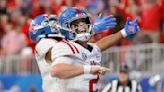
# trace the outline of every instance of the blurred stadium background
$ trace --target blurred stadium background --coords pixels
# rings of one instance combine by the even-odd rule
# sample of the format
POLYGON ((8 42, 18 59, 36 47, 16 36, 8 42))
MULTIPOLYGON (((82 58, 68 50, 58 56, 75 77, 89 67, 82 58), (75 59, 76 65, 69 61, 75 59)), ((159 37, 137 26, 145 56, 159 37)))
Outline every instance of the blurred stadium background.
POLYGON ((61 12, 69 6, 74 6, 83 8, 87 10, 92 16, 92 20, 94 21, 98 14, 101 13, 105 16, 112 14, 117 18, 117 27, 114 29, 107 30, 98 34, 94 35, 90 41, 95 42, 101 38, 116 32, 123 28, 125 22, 128 16, 133 20, 135 17, 139 17, 139 24, 141 28, 141 32, 134 37, 124 39, 113 47, 103 53, 102 64, 104 66, 112 68, 112 72, 110 74, 106 74, 100 82, 104 85, 108 82, 112 80, 117 78, 118 66, 121 64, 126 64, 130 67, 131 71, 130 78, 138 80, 143 88, 143 92, 164 92, 164 5, 164 0, 0 0, 0 92, 42 92, 41 85, 41 78, 39 74, 38 66, 33 55, 33 51, 35 44, 29 39, 28 32, 29 24, 32 18, 38 15, 43 13, 60 15, 61 12))

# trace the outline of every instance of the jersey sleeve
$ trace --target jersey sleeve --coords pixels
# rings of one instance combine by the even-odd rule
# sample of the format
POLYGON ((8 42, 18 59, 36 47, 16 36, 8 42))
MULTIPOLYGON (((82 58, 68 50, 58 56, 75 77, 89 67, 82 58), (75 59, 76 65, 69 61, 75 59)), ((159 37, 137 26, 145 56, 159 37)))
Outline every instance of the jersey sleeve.
POLYGON ((73 58, 70 56, 59 56, 61 57, 57 57, 52 63, 52 66, 56 64, 62 64, 60 63, 68 64, 72 64, 73 62, 73 58))
POLYGON ((47 39, 41 39, 39 43, 36 45, 35 49, 36 53, 40 56, 44 56, 49 50, 51 48, 57 43, 57 41, 53 39, 49 39, 45 38, 47 39))
POLYGON ((54 61, 55 61, 56 58, 60 57, 69 56, 73 56, 75 54, 70 44, 69 43, 59 42, 54 46, 53 47, 51 51, 51 60, 54 61))

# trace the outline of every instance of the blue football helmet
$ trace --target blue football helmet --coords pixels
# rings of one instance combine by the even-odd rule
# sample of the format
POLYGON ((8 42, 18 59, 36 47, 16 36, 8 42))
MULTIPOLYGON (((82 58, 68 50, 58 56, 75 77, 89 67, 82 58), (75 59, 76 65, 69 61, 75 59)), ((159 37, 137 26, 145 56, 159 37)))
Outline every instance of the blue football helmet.
POLYGON ((59 37, 64 38, 64 36, 60 34, 59 24, 57 24, 57 17, 54 15, 43 14, 41 15, 40 15, 34 18, 34 20, 32 20, 29 31, 30 38, 35 42, 38 42, 41 38, 52 37, 59 37))
MULTIPOLYGON (((76 36, 74 40, 74 41, 78 40, 83 41, 87 41, 89 40, 91 35, 94 33, 92 29, 92 25, 90 17, 90 15, 83 9, 75 7, 68 7, 59 17, 59 22, 61 26, 72 30, 74 33, 75 31, 76 36), (80 33, 77 33, 76 30, 80 28, 77 27, 75 30, 71 28, 71 26, 73 23, 74 22, 78 20, 79 20, 81 19, 85 21, 86 29, 79 30, 84 32, 80 33), (86 30, 87 28, 87 32, 86 30)), ((69 38, 68 35, 64 36, 67 38, 69 38)), ((71 33, 70 35, 72 35, 71 33)))

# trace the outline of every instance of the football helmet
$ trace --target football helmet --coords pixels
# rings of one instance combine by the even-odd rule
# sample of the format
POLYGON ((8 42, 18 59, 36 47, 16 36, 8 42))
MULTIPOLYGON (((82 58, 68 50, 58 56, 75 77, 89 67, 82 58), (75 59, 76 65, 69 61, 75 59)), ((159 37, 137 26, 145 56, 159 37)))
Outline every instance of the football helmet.
POLYGON ((54 37, 59 37, 64 38, 64 36, 60 34, 60 31, 59 24, 57 24, 57 17, 54 15, 43 14, 41 15, 40 15, 34 18, 34 20, 32 20, 29 30, 29 34, 31 39, 35 42, 38 42, 41 38, 54 37))
MULTIPOLYGON (((76 35, 74 36, 76 36, 74 40, 74 41, 78 40, 83 41, 88 41, 90 38, 92 34, 94 34, 93 30, 92 29, 92 25, 90 17, 88 13, 83 9, 75 7, 68 7, 59 17, 59 22, 61 26, 72 30, 76 35), (75 27, 73 28, 72 29, 72 24, 75 27), (76 22, 79 20, 81 20, 80 22, 76 22), (77 24, 80 23, 81 23, 81 24, 77 24), (80 25, 82 24, 82 26, 80 25)), ((67 35, 66 37, 67 39, 69 35, 67 35)))

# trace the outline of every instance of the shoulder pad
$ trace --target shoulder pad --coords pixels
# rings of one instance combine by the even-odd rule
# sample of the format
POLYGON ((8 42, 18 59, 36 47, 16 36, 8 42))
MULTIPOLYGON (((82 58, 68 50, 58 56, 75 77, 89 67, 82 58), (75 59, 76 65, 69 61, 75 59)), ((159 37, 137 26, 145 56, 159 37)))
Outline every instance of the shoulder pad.
POLYGON ((59 42, 54 46, 53 47, 51 51, 51 53, 52 57, 51 57, 53 61, 58 57, 68 55, 73 55, 77 54, 77 52, 74 46, 72 46, 74 45, 66 41, 61 41, 59 42))
POLYGON ((37 52, 37 54, 41 55, 41 56, 46 54, 50 48, 51 48, 58 42, 56 40, 52 39, 42 39, 38 42, 40 43, 37 43, 37 44, 35 48, 35 49, 37 52))

